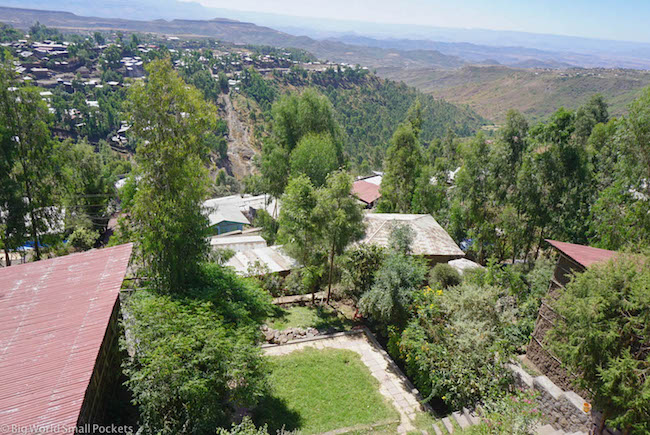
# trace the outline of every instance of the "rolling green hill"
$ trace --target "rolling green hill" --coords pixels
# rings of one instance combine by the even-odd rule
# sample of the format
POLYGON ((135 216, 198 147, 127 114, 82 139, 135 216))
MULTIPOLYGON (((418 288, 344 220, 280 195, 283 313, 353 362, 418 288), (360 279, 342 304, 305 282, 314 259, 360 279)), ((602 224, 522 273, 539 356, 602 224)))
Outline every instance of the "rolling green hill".
POLYGON ((299 92, 311 86, 328 97, 333 104, 339 123, 345 132, 345 151, 352 164, 358 164, 365 160, 375 169, 381 168, 385 150, 398 124, 403 121, 410 106, 419 98, 423 108, 422 142, 427 143, 435 138, 441 138, 450 130, 459 136, 471 136, 486 123, 485 119, 465 105, 456 105, 423 93, 405 84, 381 78, 368 71, 361 70, 342 72, 331 70, 323 72, 294 72, 282 76, 270 75, 264 78, 258 75, 250 80, 242 80, 241 92, 233 99, 237 116, 253 132, 257 142, 268 133, 269 110, 272 103, 283 94, 290 92, 299 92))
POLYGON ((430 95, 456 103, 467 104, 479 114, 498 123, 503 120, 507 111, 512 108, 519 110, 532 121, 543 119, 560 107, 575 109, 597 93, 602 94, 610 105, 610 112, 614 115, 624 114, 629 103, 637 96, 639 91, 650 84, 650 72, 646 71, 619 69, 571 69, 561 70, 539 69, 518 69, 499 66, 466 66, 459 69, 451 70, 384 68, 377 70, 381 76, 403 81, 430 95))

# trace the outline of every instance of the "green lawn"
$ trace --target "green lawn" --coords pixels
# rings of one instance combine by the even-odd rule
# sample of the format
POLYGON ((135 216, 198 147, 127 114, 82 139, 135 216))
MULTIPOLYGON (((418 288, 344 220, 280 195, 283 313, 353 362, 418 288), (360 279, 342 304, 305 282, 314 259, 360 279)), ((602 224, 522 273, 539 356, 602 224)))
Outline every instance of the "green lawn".
POLYGON ((304 328, 313 327, 322 330, 332 329, 339 330, 346 330, 350 329, 353 323, 341 315, 338 315, 332 308, 325 306, 296 306, 288 308, 276 307, 273 316, 269 319, 268 326, 273 329, 282 330, 292 327, 304 328))
POLYGON ((288 430, 298 430, 304 434, 314 434, 341 428, 382 423, 390 424, 399 421, 399 415, 392 405, 388 403, 378 390, 379 384, 355 352, 347 350, 331 349, 320 350, 309 348, 282 356, 269 357, 271 393, 269 397, 264 398, 254 414, 256 424, 260 425, 268 423, 270 433, 274 433, 283 426, 288 430))

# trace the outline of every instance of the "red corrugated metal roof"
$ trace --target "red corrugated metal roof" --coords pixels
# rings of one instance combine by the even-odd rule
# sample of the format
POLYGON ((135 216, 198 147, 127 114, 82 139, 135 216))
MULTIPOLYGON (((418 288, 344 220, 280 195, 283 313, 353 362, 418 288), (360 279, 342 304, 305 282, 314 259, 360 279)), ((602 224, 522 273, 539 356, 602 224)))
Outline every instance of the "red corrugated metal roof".
POLYGON ((353 182, 353 192, 359 199, 367 204, 371 204, 372 203, 381 197, 380 190, 380 186, 363 180, 353 182))
POLYGON ((75 427, 86 391, 131 255, 132 244, 96 250, 0 269, 0 423, 25 427, 32 425, 58 427, 62 430, 75 427))
POLYGON ((575 244, 546 239, 546 241, 559 251, 565 254, 565 255, 586 268, 591 266, 593 264, 606 261, 610 259, 617 254, 617 252, 598 248, 575 244))

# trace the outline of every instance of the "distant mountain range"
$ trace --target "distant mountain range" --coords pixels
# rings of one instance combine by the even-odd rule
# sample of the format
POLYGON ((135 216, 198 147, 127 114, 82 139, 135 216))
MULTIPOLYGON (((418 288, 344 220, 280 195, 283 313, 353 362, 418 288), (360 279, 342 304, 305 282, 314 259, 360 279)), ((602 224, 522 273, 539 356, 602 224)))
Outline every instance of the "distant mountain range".
MULTIPOLYGON (((402 81, 436 97, 467 105, 486 118, 500 122, 509 108, 517 108, 533 120, 544 118, 561 106, 575 108, 595 93, 603 93, 616 115, 625 113, 628 103, 634 99, 641 88, 650 85, 650 72, 636 71, 650 69, 650 52, 644 44, 604 41, 602 53, 589 54, 591 39, 556 37, 568 41, 576 40, 575 50, 555 51, 523 46, 499 46, 469 42, 446 41, 373 36, 317 30, 300 31, 293 27, 294 34, 238 20, 251 14, 220 10, 228 18, 192 19, 198 13, 204 18, 212 16, 214 11, 193 3, 179 2, 175 0, 129 2, 122 0, 109 0, 95 3, 78 0, 62 0, 61 7, 109 15, 119 14, 121 18, 83 16, 67 12, 0 7, 0 21, 25 29, 37 22, 66 31, 119 31, 195 37, 209 37, 234 43, 300 48, 310 52, 320 59, 339 63, 358 64, 374 69, 380 76, 402 81), (618 54, 607 51, 615 46, 623 47, 618 54), (639 46, 639 52, 631 55, 627 49, 639 46), (180 19, 159 18, 177 13, 180 19)), ((19 3, 46 7, 49 2, 37 0, 23 0, 19 3)), ((553 35, 538 35, 541 40, 551 41, 553 47, 561 45, 553 35)), ((270 14, 256 14, 274 20, 280 19, 270 14)), ((20 2, 13 0, 4 0, 4 4, 20 2)), ((311 21, 305 20, 301 25, 308 25, 311 21)), ((358 31, 366 31, 360 24, 358 31)))
MULTIPOLYGON (((0 0, 0 5, 6 6, 49 10, 53 8, 85 16, 143 21, 156 20, 205 20, 218 17, 251 22, 261 26, 267 26, 283 34, 282 41, 278 41, 278 34, 274 35, 265 43, 277 45, 289 45, 300 48, 311 49, 316 55, 334 60, 331 55, 345 46, 328 45, 333 42, 341 42, 351 45, 360 45, 377 49, 418 52, 409 54, 389 53, 394 57, 399 55, 407 66, 422 65, 433 60, 438 67, 455 67, 464 63, 501 64, 516 67, 537 67, 560 68, 569 66, 589 68, 593 67, 650 69, 650 43, 615 41, 566 36, 480 29, 445 28, 417 25, 390 24, 291 16, 276 14, 241 11, 219 8, 209 8, 191 1, 169 0, 107 0, 90 2, 86 0, 59 0, 54 6, 50 0, 0 0), (423 55, 422 51, 435 51, 439 53, 423 55), (325 45, 317 48, 317 41, 325 45)), ((369 53, 370 58, 385 54, 382 50, 369 53)), ((205 29, 197 33, 192 34, 205 34, 205 29)))
POLYGON ((0 21, 10 24, 18 28, 26 29, 37 22, 66 31, 123 31, 199 37, 209 37, 235 43, 301 48, 313 53, 320 59, 341 63, 358 64, 371 68, 388 67, 422 68, 420 67, 453 68, 463 65, 465 61, 453 56, 448 56, 433 50, 418 50, 402 51, 377 47, 364 47, 330 40, 320 41, 304 36, 296 36, 250 23, 221 18, 206 20, 174 19, 169 21, 161 19, 146 21, 117 18, 85 17, 68 12, 0 7, 0 21))

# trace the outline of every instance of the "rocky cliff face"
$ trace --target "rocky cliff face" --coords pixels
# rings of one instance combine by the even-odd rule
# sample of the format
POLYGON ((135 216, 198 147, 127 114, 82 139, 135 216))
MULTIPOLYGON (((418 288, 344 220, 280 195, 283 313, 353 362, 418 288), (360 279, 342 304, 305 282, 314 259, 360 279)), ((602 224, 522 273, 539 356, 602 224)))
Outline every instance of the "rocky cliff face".
POLYGON ((238 110, 233 101, 236 97, 232 97, 227 94, 221 96, 219 101, 220 111, 220 116, 227 122, 229 131, 228 136, 228 160, 225 164, 227 172, 231 175, 240 180, 246 176, 256 171, 253 161, 253 157, 260 152, 259 145, 253 135, 251 124, 246 122, 245 118, 247 115, 238 110))

